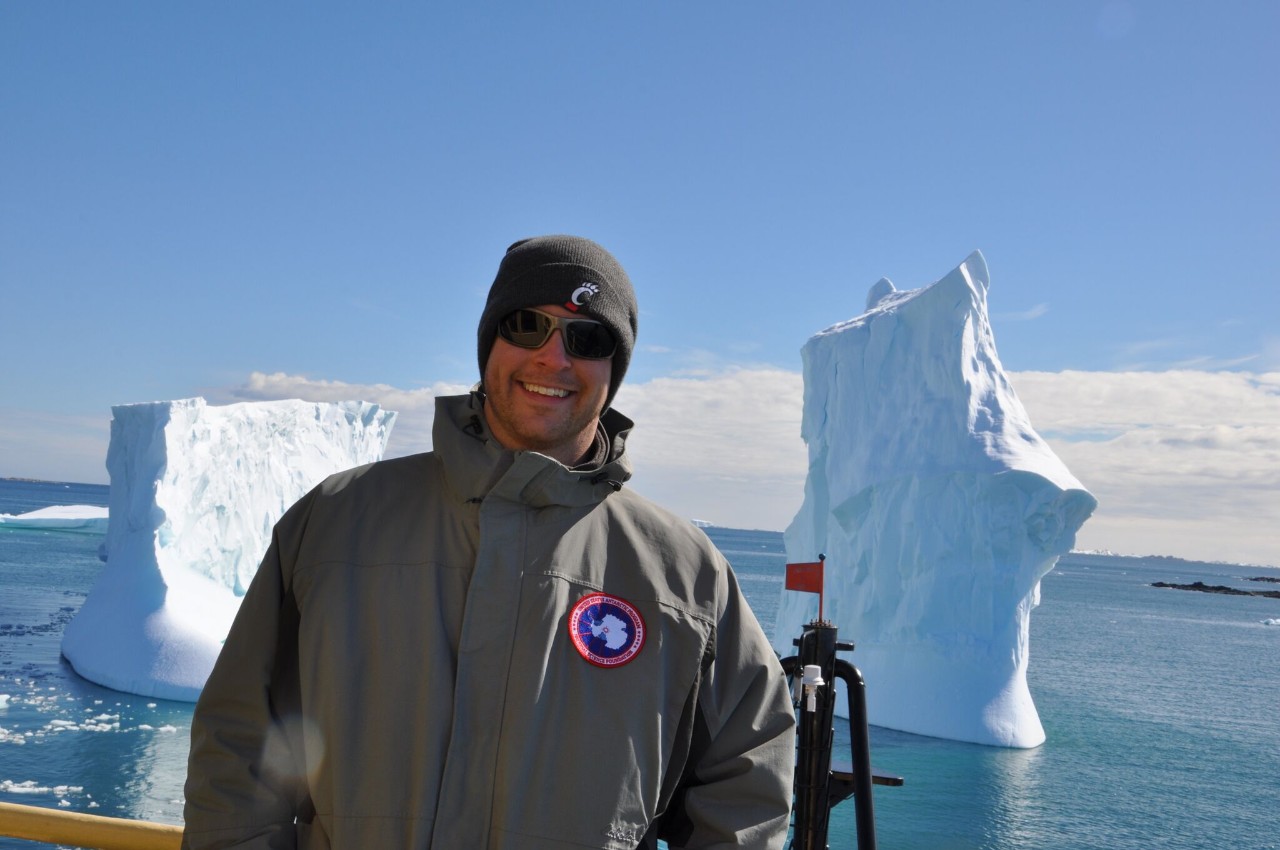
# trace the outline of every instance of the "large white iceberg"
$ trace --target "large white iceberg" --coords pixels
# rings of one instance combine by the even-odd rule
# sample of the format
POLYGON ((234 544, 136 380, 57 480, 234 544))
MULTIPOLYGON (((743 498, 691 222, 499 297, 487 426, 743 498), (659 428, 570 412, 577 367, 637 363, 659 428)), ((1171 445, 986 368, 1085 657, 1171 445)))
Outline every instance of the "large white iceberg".
MULTIPOLYGON (((803 347, 804 399, 802 433, 808 447, 809 467, 803 504, 784 536, 789 561, 814 561, 826 554, 825 615, 857 649, 849 658, 865 675, 870 723, 909 732, 990 745, 1034 748, 1046 738, 1027 685, 1030 610, 1039 603, 1039 581, 1074 543, 1075 534, 1097 503, 1034 430, 999 361, 987 313, 988 270, 977 251, 944 278, 922 289, 898 292, 887 278, 872 286, 864 314, 818 333, 803 347)), ((774 644, 785 656, 795 653, 791 641, 818 612, 814 595, 783 591, 774 644)))
POLYGON ((203 687, 243 595, 268 545, 273 524, 293 502, 331 473, 380 459, 396 415, 366 402, 313 403, 296 400, 212 406, 197 399, 114 406, 107 465, 110 475, 109 522, 102 550, 106 563, 86 600, 63 634, 62 653, 82 677, 114 689, 166 699, 194 701, 203 687))

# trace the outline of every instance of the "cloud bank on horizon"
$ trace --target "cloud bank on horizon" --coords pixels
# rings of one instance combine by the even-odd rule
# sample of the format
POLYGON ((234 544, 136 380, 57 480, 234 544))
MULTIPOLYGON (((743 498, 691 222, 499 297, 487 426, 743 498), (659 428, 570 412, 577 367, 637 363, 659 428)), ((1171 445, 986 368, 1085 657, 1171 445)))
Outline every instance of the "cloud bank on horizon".
MULTIPOLYGON (((1078 548, 1280 566, 1280 543, 1274 535, 1280 516, 1280 373, 1182 371, 1158 372, 1009 372, 1011 381, 1038 432, 1099 501, 1099 508, 1078 535, 1078 548)), ((808 460, 800 434, 804 382, 801 373, 778 369, 730 368, 721 371, 624 383, 616 406, 637 422, 631 443, 637 474, 630 485, 682 515, 725 526, 782 530, 799 510, 808 460)), ((429 450, 435 396, 465 392, 470 386, 445 382, 409 389, 383 384, 362 385, 287 374, 254 372, 239 385, 203 391, 211 403, 298 398, 310 401, 366 400, 400 412, 388 446, 388 457, 429 450)), ((99 419, 6 411, 0 419, 0 457, 5 458, 4 475, 104 483, 109 410, 99 419)))

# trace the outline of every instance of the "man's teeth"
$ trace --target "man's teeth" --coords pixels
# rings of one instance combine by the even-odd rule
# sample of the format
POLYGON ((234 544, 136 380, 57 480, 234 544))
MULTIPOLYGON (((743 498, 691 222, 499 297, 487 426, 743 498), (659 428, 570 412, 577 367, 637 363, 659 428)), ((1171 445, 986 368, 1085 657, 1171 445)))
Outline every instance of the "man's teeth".
POLYGON ((536 393, 552 397, 563 398, 569 396, 569 391, 563 389, 547 387, 528 383, 522 384, 526 390, 536 393))

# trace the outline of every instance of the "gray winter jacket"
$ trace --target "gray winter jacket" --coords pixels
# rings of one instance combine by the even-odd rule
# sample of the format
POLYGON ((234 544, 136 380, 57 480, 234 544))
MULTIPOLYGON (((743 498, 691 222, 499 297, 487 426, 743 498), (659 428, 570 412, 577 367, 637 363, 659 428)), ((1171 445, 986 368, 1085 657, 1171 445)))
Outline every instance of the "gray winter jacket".
POLYGON ((630 469, 622 448, 631 423, 617 413, 606 414, 614 457, 603 469, 578 473, 536 452, 505 452, 487 434, 477 399, 463 395, 437 401, 433 452, 365 466, 330 477, 283 516, 195 711, 186 793, 184 847, 489 850, 648 847, 661 835, 674 847, 781 847, 787 829, 793 767, 793 713, 781 668, 724 560, 699 529, 622 488, 630 469))

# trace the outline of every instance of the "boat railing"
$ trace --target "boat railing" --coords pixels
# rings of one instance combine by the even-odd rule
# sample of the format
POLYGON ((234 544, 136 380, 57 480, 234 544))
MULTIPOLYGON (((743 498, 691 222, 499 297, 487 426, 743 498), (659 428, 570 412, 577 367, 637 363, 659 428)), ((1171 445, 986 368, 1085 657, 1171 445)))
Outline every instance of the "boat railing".
POLYGON ((183 828, 179 826, 109 817, 24 805, 0 802, 0 836, 22 839, 46 844, 70 846, 95 850, 180 850, 183 828))

